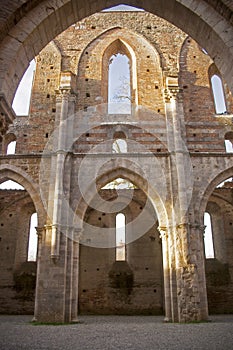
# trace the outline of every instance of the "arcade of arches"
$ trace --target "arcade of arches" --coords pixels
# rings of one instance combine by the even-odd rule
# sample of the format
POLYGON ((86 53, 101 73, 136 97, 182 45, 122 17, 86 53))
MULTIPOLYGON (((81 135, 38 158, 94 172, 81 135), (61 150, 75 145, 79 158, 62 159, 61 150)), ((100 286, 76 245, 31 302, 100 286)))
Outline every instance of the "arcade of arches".
MULTIPOLYGON (((9 5, 9 13, 1 23, 0 80, 1 132, 0 181, 12 180, 23 186, 24 190, 0 189, 0 242, 1 252, 0 313, 34 313, 34 319, 40 322, 69 322, 77 320, 79 313, 106 314, 163 314, 166 321, 181 322, 207 320, 210 313, 233 313, 233 123, 232 72, 233 66, 231 8, 227 1, 199 1, 200 7, 187 1, 158 1, 156 12, 150 2, 138 1, 147 11, 97 12, 105 7, 104 1, 92 2, 91 6, 82 6, 82 1, 63 1, 63 6, 51 1, 36 1, 22 1, 22 8, 14 7, 14 0, 9 5), (30 60, 35 57, 36 63, 29 112, 28 116, 16 116, 11 106, 17 85, 30 60), (38 244, 36 261, 29 261, 28 254, 30 218, 36 211, 38 218, 37 230, 38 244), (117 86, 109 77, 111 62, 121 56, 126 58, 128 77, 122 76, 117 86), (205 211, 210 215, 211 231, 213 252, 210 259, 207 253, 204 219, 205 211), (110 113, 110 82, 116 99, 110 113), (7 152, 8 145, 14 141, 15 152, 7 152), (203 32, 209 33, 209 40, 204 39, 203 32), (126 99, 128 108, 122 112, 126 99)), ((118 1, 109 1, 108 5, 115 5, 118 1)), ((135 1, 126 1, 133 6, 135 1)))

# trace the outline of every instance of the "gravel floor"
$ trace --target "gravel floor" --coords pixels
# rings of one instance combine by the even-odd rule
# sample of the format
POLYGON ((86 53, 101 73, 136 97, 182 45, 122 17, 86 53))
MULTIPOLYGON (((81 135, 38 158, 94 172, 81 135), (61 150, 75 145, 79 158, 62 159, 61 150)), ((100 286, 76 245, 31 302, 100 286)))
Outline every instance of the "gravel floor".
POLYGON ((163 317, 147 316, 81 316, 78 324, 58 326, 38 325, 30 324, 31 316, 6 316, 0 315, 0 349, 3 350, 61 350, 72 350, 76 349, 81 350, 113 350, 117 349, 122 350, 126 349, 139 350, 153 350, 174 349, 185 350, 190 349, 233 350, 233 315, 220 315, 211 317, 211 322, 206 323, 186 324, 181 324, 163 323, 163 317))

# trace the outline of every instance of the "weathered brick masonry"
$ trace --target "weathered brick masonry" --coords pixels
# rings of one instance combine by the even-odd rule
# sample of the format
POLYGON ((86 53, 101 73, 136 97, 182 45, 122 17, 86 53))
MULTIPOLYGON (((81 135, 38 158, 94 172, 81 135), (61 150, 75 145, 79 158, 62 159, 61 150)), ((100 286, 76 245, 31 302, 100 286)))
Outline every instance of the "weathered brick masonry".
POLYGON ((29 115, 16 117, 3 139, 0 161, 1 181, 12 179, 23 185, 26 191, 1 190, 0 222, 1 272, 0 293, 0 313, 34 313, 36 320, 44 322, 68 322, 76 320, 78 312, 105 314, 164 314, 167 320, 183 322, 208 319, 208 312, 233 312, 233 228, 233 190, 231 181, 216 189, 218 184, 233 176, 233 156, 225 150, 225 139, 233 140, 232 122, 233 102, 232 96, 224 80, 223 85, 228 114, 216 115, 211 80, 213 74, 221 75, 208 54, 190 37, 172 24, 147 12, 96 13, 74 24, 59 35, 37 55, 29 115), (132 114, 108 114, 108 71, 110 58, 119 53, 126 55, 130 61, 132 114), (115 231, 115 216, 120 212, 126 216, 126 261, 116 261, 114 245, 110 242, 115 231), (38 215, 38 239, 37 278, 34 298, 36 263, 27 262, 28 229, 30 216, 35 210, 38 215), (207 210, 212 218, 215 258, 205 259, 203 242, 204 226, 203 216, 207 210), (135 185, 136 189, 125 189, 117 190, 102 188, 116 178, 124 178, 135 185), (127 153, 112 153, 112 144, 117 138, 127 142, 127 153), (16 155, 6 156, 7 144, 13 139, 17 140, 16 155), (107 243, 100 240, 109 229, 107 243), (121 208, 126 199, 131 195, 131 201, 121 208), (26 285, 25 275, 31 283, 26 285), (91 231, 94 226, 95 236, 91 231))

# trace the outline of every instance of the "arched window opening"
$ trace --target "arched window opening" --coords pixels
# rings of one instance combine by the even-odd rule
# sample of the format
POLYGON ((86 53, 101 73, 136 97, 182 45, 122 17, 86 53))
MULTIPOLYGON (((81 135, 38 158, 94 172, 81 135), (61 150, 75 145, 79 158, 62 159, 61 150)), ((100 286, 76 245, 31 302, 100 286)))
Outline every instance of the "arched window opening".
POLYGON ((204 217, 204 224, 206 227, 204 236, 204 240, 205 256, 208 259, 213 258, 215 257, 214 250, 213 237, 212 228, 211 217, 209 213, 205 212, 204 217))
POLYGON ((38 218, 37 213, 33 213, 31 216, 30 221, 29 237, 28 246, 28 251, 27 260, 30 261, 34 261, 34 263, 37 259, 37 254, 38 240, 36 228, 38 224, 38 218))
POLYGON ((127 180, 122 178, 116 178, 116 179, 110 182, 101 188, 104 189, 133 189, 137 188, 134 184, 127 180))
POLYGON ((16 182, 11 180, 7 180, 0 184, 0 190, 25 190, 23 186, 22 186, 16 182))
POLYGON ((29 110, 33 80, 34 76, 35 66, 36 65, 35 60, 32 60, 29 66, 25 72, 16 91, 16 93, 13 102, 12 107, 17 115, 24 115, 24 116, 29 114, 29 110))
POLYGON ((7 149, 7 155, 15 154, 16 148, 16 141, 12 141, 8 144, 7 149))
POLYGON ((108 114, 131 114, 131 94, 130 71, 130 62, 128 57, 124 54, 119 53, 110 57, 109 63, 108 84, 108 114))
POLYGON ((226 113, 227 110, 226 105, 225 98, 222 81, 220 77, 218 75, 214 74, 211 78, 211 83, 214 100, 215 106, 215 110, 217 114, 221 114, 226 113))
POLYGON ((125 219, 125 215, 121 213, 120 213, 116 215, 116 261, 125 261, 126 259, 126 236, 125 219))
POLYGON ((225 144, 226 152, 228 153, 232 153, 233 151, 233 132, 227 132, 225 135, 225 144))
POLYGON ((143 9, 131 6, 122 4, 119 4, 121 5, 118 5, 102 10, 102 12, 120 11, 118 12, 125 11, 123 12, 128 11, 146 11, 144 10, 143 9))
POLYGON ((226 153, 232 153, 233 151, 233 145, 231 141, 229 140, 225 140, 225 145, 226 153))
POLYGON ((117 139, 113 142, 112 147, 112 153, 127 153, 127 142, 123 139, 117 139))

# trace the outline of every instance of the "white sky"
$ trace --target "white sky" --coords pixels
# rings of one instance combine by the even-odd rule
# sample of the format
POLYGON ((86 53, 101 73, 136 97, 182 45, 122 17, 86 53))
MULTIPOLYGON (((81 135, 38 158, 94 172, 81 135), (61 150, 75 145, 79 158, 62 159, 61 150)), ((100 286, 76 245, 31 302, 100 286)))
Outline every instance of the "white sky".
POLYGON ((121 114, 119 113, 129 114, 131 113, 130 88, 130 75, 129 60, 127 56, 122 54, 118 54, 112 57, 112 61, 109 67, 109 81, 108 88, 109 100, 110 104, 108 109, 108 113, 112 114, 116 113, 121 114), (123 98, 124 95, 127 98, 123 98), (118 97, 122 96, 122 98, 118 97))
POLYGON ((213 243, 212 228, 210 215, 207 213, 205 213, 204 216, 204 224, 206 227, 204 235, 204 239, 205 253, 206 258, 214 258, 214 248, 213 243))
POLYGON ((37 254, 38 238, 36 228, 38 224, 38 218, 37 213, 33 213, 31 217, 30 224, 29 242, 28 245, 28 261, 36 261, 37 254))
POLYGON ((17 183, 11 180, 8 180, 0 184, 0 190, 3 189, 3 190, 6 189, 15 189, 24 190, 24 187, 17 183))
POLYGON ((32 85, 35 67, 35 60, 32 60, 21 81, 16 92, 13 102, 12 106, 14 110, 17 115, 28 115, 31 92, 32 85))
POLYGON ((145 11, 142 9, 138 8, 127 5, 118 5, 104 10, 101 12, 116 11, 145 11))
POLYGON ((130 75, 129 64, 129 60, 126 55, 118 54, 117 55, 112 57, 112 61, 110 65, 109 66, 109 90, 110 100, 114 102, 114 95, 116 95, 122 85, 122 82, 126 81, 128 84, 125 92, 129 95, 130 91, 129 92, 130 82, 130 75))
POLYGON ((224 93, 221 79, 217 75, 213 75, 211 79, 215 103, 216 113, 222 113, 226 112, 227 109, 226 106, 224 93))

